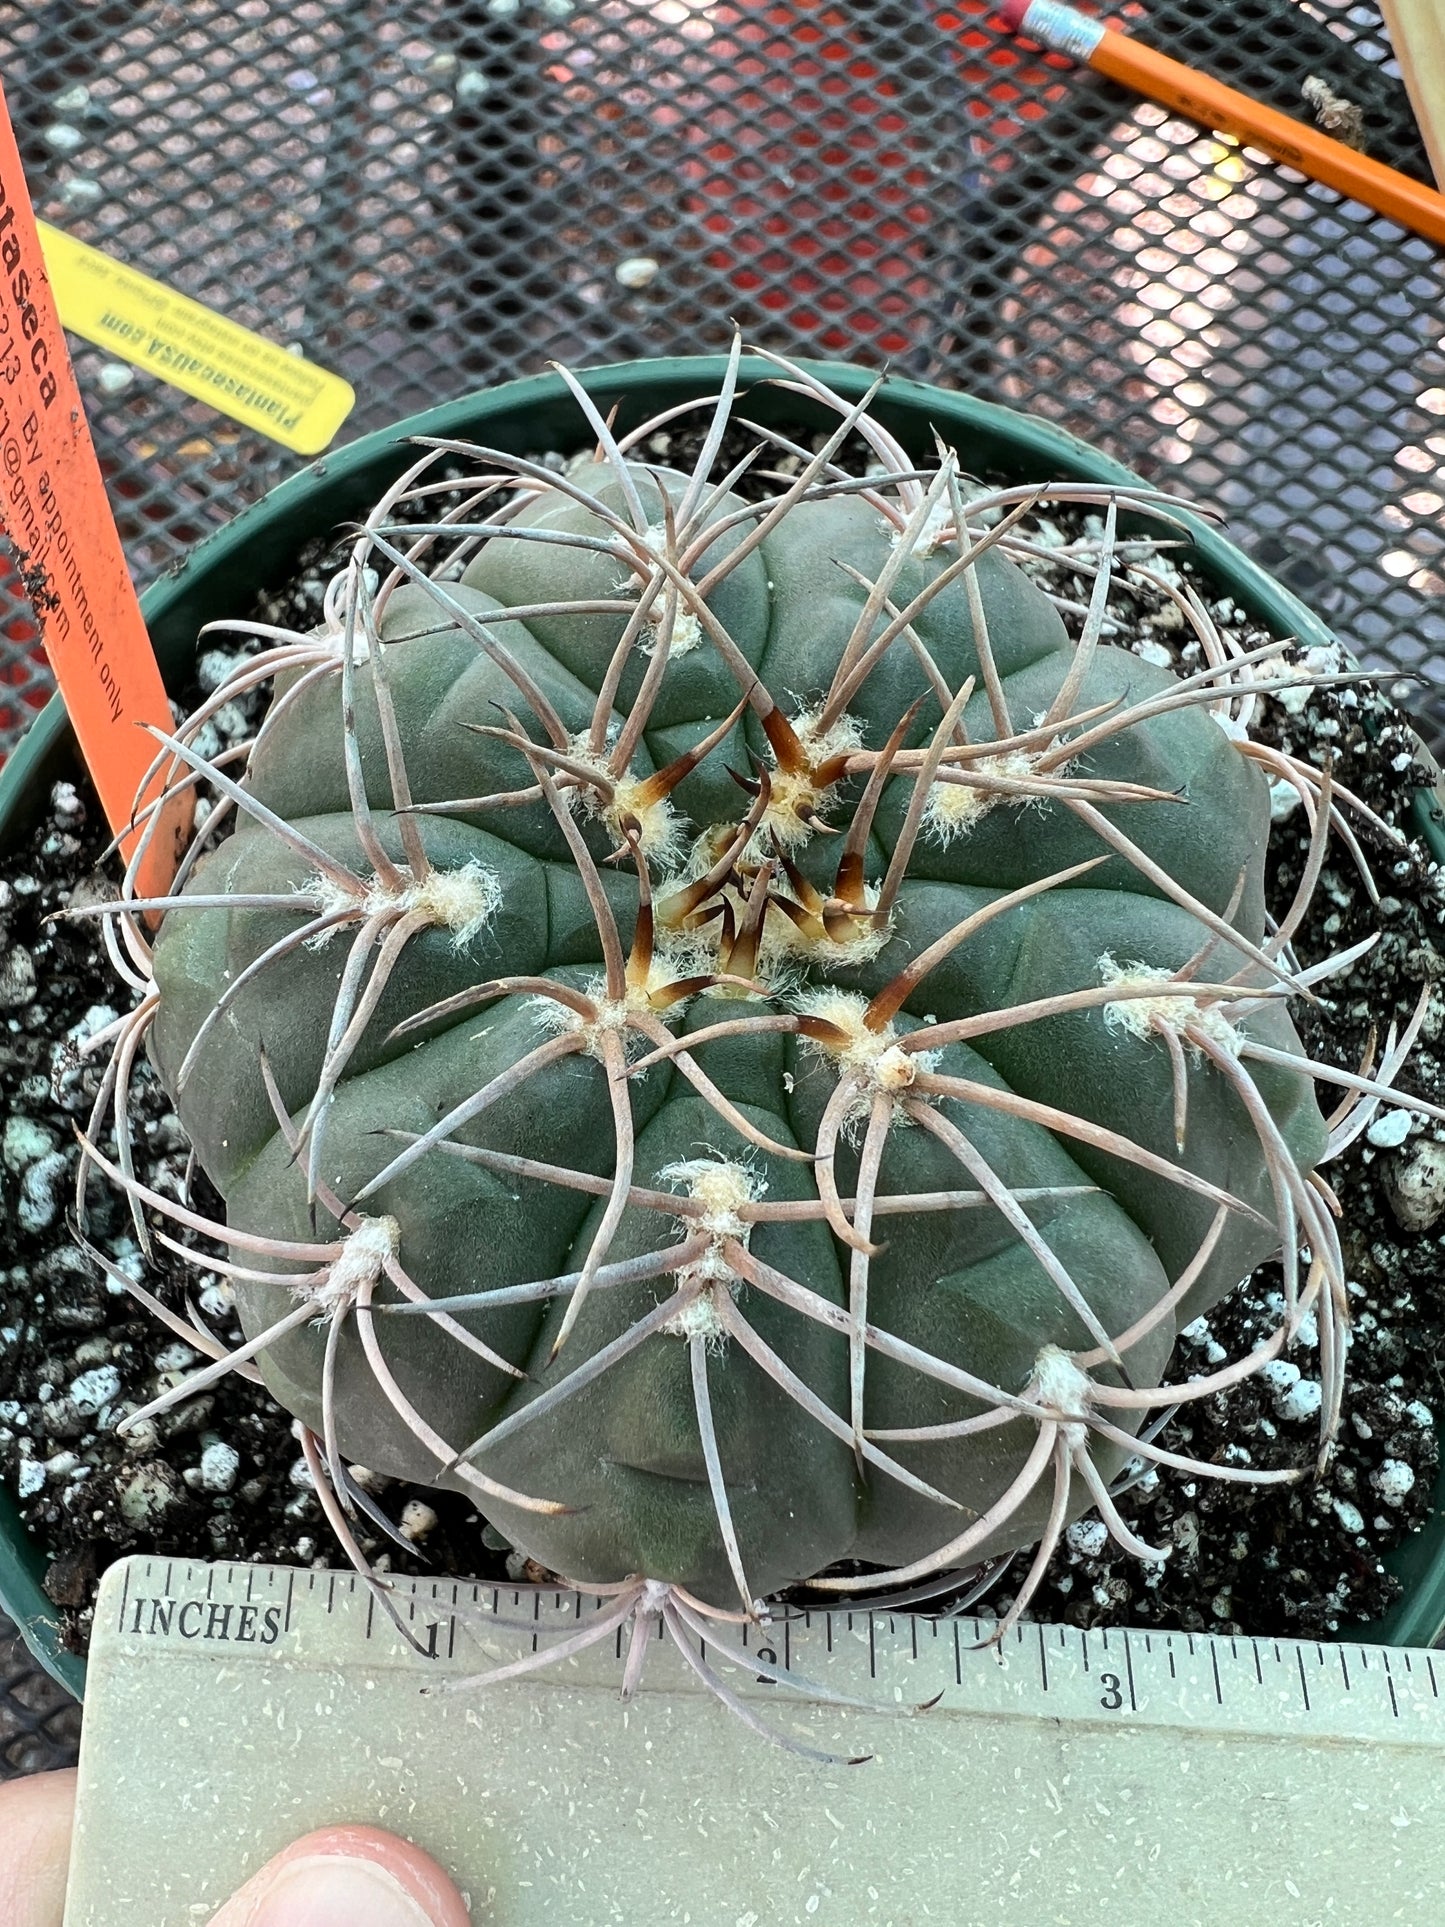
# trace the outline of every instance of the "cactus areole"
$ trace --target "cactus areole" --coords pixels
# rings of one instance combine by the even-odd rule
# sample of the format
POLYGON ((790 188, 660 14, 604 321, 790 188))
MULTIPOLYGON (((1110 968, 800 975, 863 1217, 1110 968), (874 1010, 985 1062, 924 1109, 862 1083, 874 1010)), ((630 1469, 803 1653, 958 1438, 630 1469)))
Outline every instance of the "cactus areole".
MULTIPOLYGON (((655 421, 617 439, 577 386, 579 456, 564 471, 479 447, 427 447, 366 521, 314 634, 275 633, 158 752, 171 780, 214 799, 171 899, 113 905, 116 950, 144 994, 120 1039, 112 1099, 144 1038, 225 1209, 230 1273, 256 1367, 301 1425, 329 1514, 355 1553, 353 1464, 462 1491, 511 1544, 568 1582, 674 1613, 753 1614, 780 1589, 914 1583, 1041 1540, 1033 1574, 1085 1506, 1139 1552, 1107 1489, 1131 1453, 1184 1462, 1137 1435, 1153 1414, 1266 1364, 1316 1314, 1329 1438, 1344 1370, 1344 1284, 1320 1163, 1328 1138, 1287 1003, 1321 978, 1290 947, 1313 876, 1293 904, 1264 902, 1271 777, 1310 805, 1316 874, 1336 806, 1327 777, 1250 741, 1249 711, 1290 670, 1281 645, 1231 654, 1186 586, 1175 591, 1198 666, 1186 674, 1142 661, 1109 616, 1109 584, 1128 563, 1117 513, 1169 515, 1163 498, 1083 484, 984 493, 964 448, 916 453, 800 367, 775 370, 832 429, 802 447, 762 429, 735 466, 734 381, 663 424, 704 438, 687 467, 659 466, 655 421), (1182 1385, 1167 1382, 1175 1333, 1282 1249, 1281 1326, 1256 1353, 1182 1385), (1090 506, 1070 622, 1026 571, 1030 514, 1045 495, 1090 506), (232 689, 270 675, 273 703, 244 761, 208 764, 202 725, 232 689)), ((196 1215, 142 1193, 95 1133, 91 1155, 145 1204, 204 1228, 196 1215)))

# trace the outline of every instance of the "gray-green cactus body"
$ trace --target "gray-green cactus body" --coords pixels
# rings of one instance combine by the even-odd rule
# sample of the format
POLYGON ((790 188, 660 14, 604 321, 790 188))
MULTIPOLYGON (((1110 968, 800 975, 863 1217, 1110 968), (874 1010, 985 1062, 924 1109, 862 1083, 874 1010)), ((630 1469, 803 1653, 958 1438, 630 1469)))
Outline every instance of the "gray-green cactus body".
MULTIPOLYGON (((749 1585, 767 1594, 847 1557, 901 1566, 953 1541, 1010 1486, 1036 1436, 1026 1415, 966 1436, 888 1447, 904 1478, 853 1449, 848 1322, 854 1252, 820 1214, 749 1221, 745 1256, 811 1294, 812 1316, 708 1255, 723 1289, 793 1390, 720 1323, 678 1316, 588 1379, 583 1368, 664 1304, 679 1278, 663 1270, 616 1284, 607 1273, 690 1234, 655 1194, 689 1195, 689 1166, 727 1165, 770 1205, 817 1200, 816 1168, 756 1140, 812 1152, 842 1069, 822 1043, 785 1024, 697 1046, 694 1066, 752 1128, 745 1138, 675 1060, 625 1080, 635 1134, 634 1189, 564 1346, 569 1293, 456 1314, 516 1374, 486 1362, 424 1316, 375 1317, 372 1340, 427 1435, 501 1486, 566 1508, 547 1516, 496 1498, 481 1503, 498 1526, 546 1566, 585 1583, 645 1574, 725 1603, 731 1583, 697 1401, 700 1333, 718 1464, 749 1585), (585 1383, 557 1403, 547 1395, 579 1372, 585 1383)), ((566 493, 542 491, 449 582, 398 588, 379 623, 385 681, 414 805, 463 807, 415 817, 429 862, 492 879, 489 913, 475 929, 426 928, 407 943, 327 1105, 320 1177, 348 1205, 399 1152, 574 1022, 545 986, 597 1000, 605 956, 582 872, 526 755, 496 729, 550 744, 537 690, 579 757, 639 588, 612 523, 566 493), (499 977, 539 982, 396 1034, 396 1027, 471 987, 499 977), (509 619, 507 610, 566 602, 624 605, 509 619)), ((795 939, 800 922, 769 907, 762 953, 742 972, 770 993, 722 987, 659 1011, 672 1032, 798 1010, 831 985, 858 1007, 963 918, 1076 863, 1108 861, 983 923, 915 987, 890 1036, 1183 966, 1207 945, 1202 982, 1259 967, 1186 906, 1199 903, 1252 947, 1263 941, 1267 784, 1205 709, 1184 706, 1124 727, 1060 770, 1160 790, 1170 800, 1102 802, 1091 820, 1054 797, 943 791, 911 853, 891 923, 871 946, 795 939)), ((1113 1131, 1238 1201, 1188 1296, 1130 1350, 1130 1380, 1157 1383, 1177 1330, 1279 1244, 1259 1135, 1234 1088, 1198 1051, 1187 1054, 1188 1132, 1179 1149, 1171 1051, 1117 1008, 1095 1004, 952 1043, 927 1060, 933 1072, 1079 1120, 1075 1133, 986 1099, 927 1099, 1009 1190, 1052 1192, 1021 1207, 1108 1334, 1144 1320, 1197 1251, 1221 1205, 1099 1145, 1113 1131)), ((154 1055, 171 1089, 199 1028, 226 997, 177 1097, 181 1115, 238 1231, 298 1241, 339 1235, 273 1113, 262 1052, 294 1129, 318 1086, 352 934, 346 927, 295 945, 234 992, 246 969, 328 902, 306 857, 254 819, 196 866, 192 893, 314 892, 311 908, 175 911, 159 933, 154 1055)), ((896 1201, 971 1187, 954 1153, 899 1106, 880 1157, 866 1320, 944 1367, 937 1375, 868 1347, 863 1418, 869 1432, 955 1424, 986 1409, 949 1371, 1021 1395, 1048 1348, 1086 1352, 1094 1338, 997 1204, 910 1211, 896 1201)), ((590 1176, 590 1191, 436 1147, 365 1198, 364 1213, 394 1221, 399 1264, 433 1301, 580 1274, 593 1251, 615 1165, 614 1092, 596 1040, 547 1061, 451 1135, 453 1145, 590 1176)), ((683 604, 627 780, 638 784, 706 736, 739 702, 739 661, 754 670, 805 739, 856 626, 867 588, 891 562, 894 536, 870 503, 847 496, 797 504, 709 590, 710 623, 683 604)), ((948 691, 978 679, 961 721, 972 745, 1000 740, 968 585, 961 576, 927 602, 847 701, 848 728, 818 738, 827 754, 876 752, 920 696, 905 751, 930 742, 948 691)), ((283 681, 249 767, 257 802, 349 866, 368 875, 348 781, 339 669, 283 681)), ((976 567, 989 650, 1014 731, 1037 728, 1068 677, 1074 649, 1050 601, 995 548, 976 567)), ((747 810, 739 785, 773 757, 756 704, 669 798, 674 830, 657 844, 650 889, 664 940, 666 906, 747 810)), ((338 1340, 335 1422, 342 1452, 381 1472, 468 1484, 380 1389, 354 1318, 338 1340)), ((373 677, 363 662, 354 675, 356 764, 391 861, 405 860, 373 677)), ((625 947, 637 921, 637 872, 600 800, 567 792, 625 947)), ((266 1381, 292 1412, 319 1429, 325 1324, 318 1319, 261 1355, 266 1381)), ((1307 1076, 1259 1063, 1250 1072, 1295 1163, 1308 1170, 1324 1142, 1307 1076)), ((1137 706, 1173 682, 1125 649, 1099 647, 1068 713, 1137 706)), ((874 885, 906 833, 914 776, 885 781, 864 862, 874 885)), ((614 742, 648 684, 663 588, 620 673, 605 736, 614 742)), ((631 475, 655 553, 687 478, 634 466, 631 475)), ((737 879, 727 909, 679 938, 677 977, 708 973, 706 946, 745 915, 737 879)), ((797 834, 790 861, 827 896, 842 837, 797 834)), ((947 543, 898 569, 889 605, 903 609, 958 556, 947 543)), ((259 1332, 287 1308, 286 1288, 253 1280, 237 1286, 247 1331, 259 1332)), ((1283 1004, 1254 1003, 1233 1034, 1297 1050, 1283 1004)), ((829 1167, 840 1198, 858 1185, 866 1099, 829 1167)), ((1041 1529, 1048 1500, 1037 1494, 977 1551, 1026 1542, 1041 1529)), ((864 788, 861 774, 833 784, 816 815, 845 833, 864 788)), ((632 508, 615 470, 571 471, 624 524, 632 508)), ((744 541, 740 521, 689 560, 697 582, 744 541)), ((745 857, 784 894, 780 838, 745 857)))

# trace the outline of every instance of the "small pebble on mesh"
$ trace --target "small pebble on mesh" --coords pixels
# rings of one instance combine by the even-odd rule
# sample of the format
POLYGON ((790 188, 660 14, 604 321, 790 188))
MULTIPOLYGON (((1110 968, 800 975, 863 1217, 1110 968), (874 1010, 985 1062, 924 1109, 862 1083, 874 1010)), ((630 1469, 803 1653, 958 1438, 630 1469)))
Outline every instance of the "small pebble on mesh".
POLYGON ((36 993, 36 976, 34 962, 28 950, 18 943, 11 945, 0 957, 0 1010, 12 1010, 25 1008, 34 1001, 36 993))

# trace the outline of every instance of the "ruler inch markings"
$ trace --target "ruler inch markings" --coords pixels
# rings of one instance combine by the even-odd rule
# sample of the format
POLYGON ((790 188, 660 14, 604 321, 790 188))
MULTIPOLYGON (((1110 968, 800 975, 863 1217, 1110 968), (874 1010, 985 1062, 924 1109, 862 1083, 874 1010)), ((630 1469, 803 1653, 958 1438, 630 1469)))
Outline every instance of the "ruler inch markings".
MULTIPOLYGON (((1286 1738, 1306 1744, 1340 1740, 1445 1747, 1445 1709, 1433 1663, 1394 1666, 1386 1649, 1375 1649, 1369 1669, 1336 1648, 1340 1665, 1313 1669, 1306 1664, 1306 1642, 1274 1641, 1280 1681, 1292 1675, 1296 1685, 1282 1698, 1265 1675, 1259 1641, 1250 1641, 1254 1676, 1236 1642, 1223 1636, 1187 1635, 1194 1662, 1185 1664, 1176 1639, 1154 1640, 1129 1629, 1060 1629, 1037 1624, 1005 1650, 987 1639, 988 1628, 972 1621, 979 1643, 970 1646, 962 1620, 951 1619, 952 1664, 938 1642, 940 1624, 908 1615, 869 1614, 851 1642, 834 1638, 835 1614, 814 1610, 784 1617, 776 1647, 742 1627, 739 1651, 766 1645, 784 1675, 829 1679, 866 1699, 871 1684, 886 1715, 894 1687, 909 1702, 939 1699, 934 1718, 960 1715, 1193 1729, 1244 1739, 1286 1738), (1038 1663, 1021 1669, 1011 1655, 1030 1649, 1038 1663), (1058 1650, 1049 1652, 1053 1632, 1066 1634, 1058 1650)), ((577 1624, 578 1598, 549 1588, 509 1593, 519 1608, 530 1601, 531 1616, 470 1624, 457 1586, 449 1608, 435 1581, 392 1578, 397 1606, 428 1625, 429 1657, 416 1654, 378 1613, 372 1589, 357 1589, 354 1574, 290 1573, 240 1564, 182 1568, 159 1559, 130 1558, 112 1568, 105 1581, 116 1606, 96 1619, 99 1659, 210 1661, 266 1657, 297 1674, 328 1668, 420 1673, 477 1672, 476 1649, 538 1652, 577 1624), (274 1638, 255 1637, 269 1610, 250 1603, 284 1581, 284 1606, 273 1606, 274 1638)), ((591 1648, 558 1666, 557 1680, 615 1692, 627 1648, 626 1629, 619 1627, 605 1648, 591 1648)), ((692 1692, 690 1679, 659 1625, 641 1691, 692 1692)), ((739 1691, 770 1683, 728 1670, 739 1691)), ((492 1612, 501 1606, 500 1590, 491 1590, 492 1612)), ((798 1704, 808 1703, 808 1688, 798 1686, 798 1704)))
POLYGON ((1431 1656, 1351 1647, 1342 1664, 1315 1642, 1031 1624, 997 1645, 994 1622, 814 1608, 745 1632, 749 1649, 781 1653, 777 1684, 734 1662, 742 1643, 703 1644, 733 1692, 772 1730, 836 1756, 823 1766, 768 1745, 712 1697, 657 1626, 633 1700, 620 1704, 627 1641, 605 1640, 503 1684, 437 1693, 593 1622, 615 1603, 566 1593, 392 1576, 398 1608, 430 1629, 429 1656, 413 1650, 356 1575, 130 1557, 105 1573, 96 1613, 66 1927, 195 1927, 265 1859, 315 1825, 367 1819, 413 1836, 475 1894, 492 1890, 511 1927, 584 1927, 612 1918, 718 1927, 817 1913, 821 1927, 872 1919, 1057 1923, 1065 1866, 1074 1918, 1138 1927, 1199 1921, 1200 1862, 1230 1870, 1210 1894, 1208 1927, 1445 1920, 1445 1702, 1431 1656), (808 1682, 873 1708, 821 1701, 808 1682))

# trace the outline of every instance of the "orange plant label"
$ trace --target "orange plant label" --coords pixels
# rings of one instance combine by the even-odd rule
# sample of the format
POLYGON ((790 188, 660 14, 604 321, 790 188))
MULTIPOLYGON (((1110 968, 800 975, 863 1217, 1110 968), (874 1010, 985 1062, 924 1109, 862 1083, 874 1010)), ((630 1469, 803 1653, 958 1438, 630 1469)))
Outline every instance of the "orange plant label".
MULTIPOLYGON (((172 730, 171 715, 158 666, 125 561, 59 321, 8 111, 0 91, 0 525, 13 547, 17 571, 39 621, 44 644, 84 758, 113 831, 125 832, 121 848, 129 856, 139 838, 135 812, 161 790, 158 776, 139 794, 159 746, 142 724, 172 730)), ((137 882, 139 895, 162 895, 172 878, 190 812, 173 804, 147 845, 137 882)))

